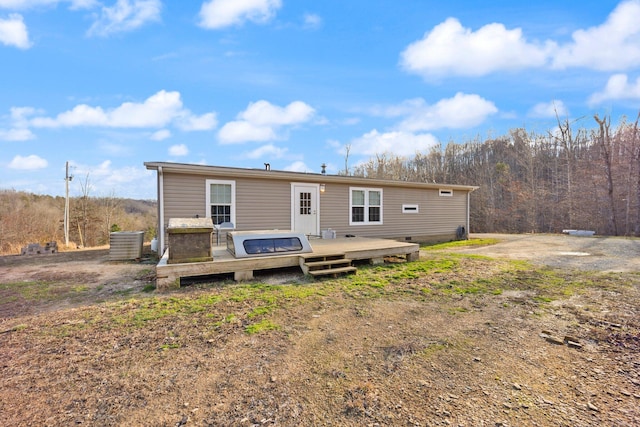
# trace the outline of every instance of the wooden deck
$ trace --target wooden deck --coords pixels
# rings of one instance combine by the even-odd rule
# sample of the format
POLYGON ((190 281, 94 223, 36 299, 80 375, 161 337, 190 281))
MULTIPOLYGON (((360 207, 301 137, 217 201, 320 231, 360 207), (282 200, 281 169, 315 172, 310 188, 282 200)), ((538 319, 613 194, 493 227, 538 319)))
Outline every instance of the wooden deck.
POLYGON ((371 263, 382 263, 385 256, 405 256, 408 262, 419 259, 419 245, 415 243, 400 242, 394 240, 354 237, 335 239, 311 239, 310 243, 313 249, 313 254, 292 254, 236 259, 228 252, 225 246, 216 246, 212 248, 213 261, 188 263, 168 264, 168 249, 164 254, 156 268, 157 281, 156 286, 158 290, 165 290, 179 288, 181 278, 221 274, 233 273, 236 281, 253 279, 254 271, 301 266, 305 258, 310 256, 317 257, 341 255, 351 260, 367 260, 371 263))

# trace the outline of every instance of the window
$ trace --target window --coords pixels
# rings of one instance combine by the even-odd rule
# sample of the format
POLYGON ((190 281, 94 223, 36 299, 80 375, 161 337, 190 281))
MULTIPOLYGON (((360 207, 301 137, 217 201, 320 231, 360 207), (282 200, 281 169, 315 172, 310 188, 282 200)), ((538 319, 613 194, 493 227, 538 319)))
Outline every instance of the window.
POLYGON ((453 190, 447 189, 441 189, 440 188, 439 193, 440 196, 451 197, 453 196, 453 190))
POLYGON ((206 185, 207 210, 212 220, 214 225, 218 225, 227 222, 235 223, 235 181, 207 180, 206 185))
POLYGON ((243 242, 243 246, 247 254, 277 253, 301 251, 303 248, 302 244, 299 238, 295 237, 291 237, 289 238, 277 238, 255 239, 248 239, 243 242))
POLYGON ((350 190, 350 225, 365 224, 382 224, 382 189, 352 188, 350 190))

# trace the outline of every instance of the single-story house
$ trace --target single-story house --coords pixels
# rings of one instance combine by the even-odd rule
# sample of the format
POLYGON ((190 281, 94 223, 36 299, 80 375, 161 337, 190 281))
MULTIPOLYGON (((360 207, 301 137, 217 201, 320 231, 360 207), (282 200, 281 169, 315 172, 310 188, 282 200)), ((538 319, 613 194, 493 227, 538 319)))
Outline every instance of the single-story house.
POLYGON ((292 230, 318 236, 328 232, 339 237, 351 236, 385 238, 410 242, 445 241, 467 236, 469 228, 469 194, 479 187, 472 186, 386 180, 316 173, 306 173, 272 170, 267 166, 263 169, 254 169, 162 162, 145 162, 146 169, 157 171, 158 213, 158 246, 161 253, 167 248, 167 225, 171 218, 211 217, 215 226, 224 223, 231 224, 236 231, 253 230, 292 230))

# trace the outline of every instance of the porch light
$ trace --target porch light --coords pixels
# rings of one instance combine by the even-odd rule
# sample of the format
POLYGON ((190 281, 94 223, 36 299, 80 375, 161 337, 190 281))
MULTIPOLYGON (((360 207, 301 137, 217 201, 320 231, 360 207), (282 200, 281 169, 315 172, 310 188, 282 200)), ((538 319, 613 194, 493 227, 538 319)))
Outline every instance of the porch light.
POLYGON ((323 193, 325 192, 325 184, 320 184, 320 192, 323 193))

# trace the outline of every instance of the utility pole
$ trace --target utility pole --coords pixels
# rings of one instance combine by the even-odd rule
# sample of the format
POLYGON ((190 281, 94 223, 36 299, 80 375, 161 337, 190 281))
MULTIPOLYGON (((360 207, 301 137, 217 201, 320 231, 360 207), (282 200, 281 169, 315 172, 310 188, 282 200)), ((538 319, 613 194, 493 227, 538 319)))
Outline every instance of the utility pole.
POLYGON ((73 175, 69 175, 69 163, 67 160, 66 164, 65 185, 65 194, 66 192, 65 200, 64 223, 65 248, 69 246, 69 182, 73 179, 73 175))

